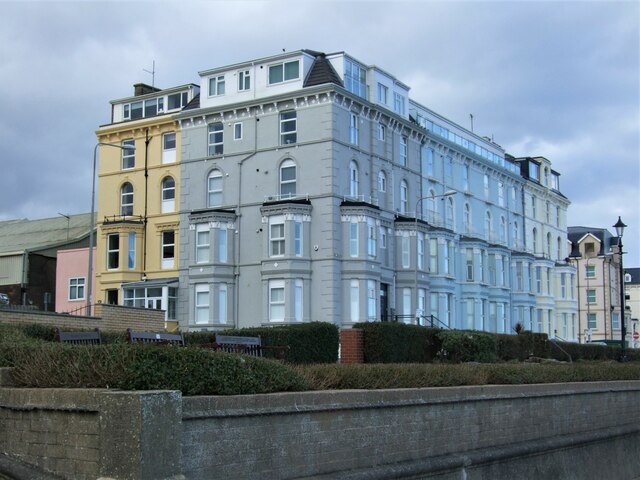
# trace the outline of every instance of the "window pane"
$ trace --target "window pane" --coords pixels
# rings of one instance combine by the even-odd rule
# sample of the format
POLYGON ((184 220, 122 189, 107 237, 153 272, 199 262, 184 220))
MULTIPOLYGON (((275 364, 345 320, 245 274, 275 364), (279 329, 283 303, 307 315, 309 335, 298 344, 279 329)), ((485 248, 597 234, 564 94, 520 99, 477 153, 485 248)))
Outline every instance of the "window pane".
POLYGON ((274 65, 269 67, 269 84, 279 83, 283 81, 283 65, 281 64, 279 65, 274 65))
POLYGON ((295 79, 299 77, 299 61, 294 61, 290 62, 284 64, 284 80, 290 80, 295 79))

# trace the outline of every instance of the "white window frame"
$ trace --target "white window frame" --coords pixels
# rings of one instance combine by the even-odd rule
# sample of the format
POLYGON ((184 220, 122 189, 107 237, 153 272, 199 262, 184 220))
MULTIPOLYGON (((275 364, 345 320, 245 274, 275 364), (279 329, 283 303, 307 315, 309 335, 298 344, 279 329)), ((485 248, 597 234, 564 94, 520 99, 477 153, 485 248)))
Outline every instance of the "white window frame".
POLYGON ((360 310, 359 287, 359 280, 351 280, 349 292, 350 292, 350 303, 349 301, 350 309, 349 315, 351 322, 358 322, 360 319, 360 310))
POLYGON ((194 291, 194 323, 199 325, 211 323, 210 316, 210 288, 208 284, 196 284, 194 291))
POLYGON ((367 253, 369 257, 375 258, 377 255, 377 243, 376 230, 377 230, 375 222, 373 219, 367 219, 367 253))
POLYGON ((378 175, 378 191, 382 193, 386 193, 386 188, 387 180, 385 172, 381 170, 378 175))
POLYGON ((220 207, 223 203, 223 188, 224 178, 222 173, 220 170, 214 169, 209 174, 207 178, 207 204, 209 208, 216 207, 220 207), (219 202, 215 200, 219 198, 219 202))
POLYGON ((216 122, 208 125, 208 156, 219 156, 224 154, 224 125, 220 122, 216 122))
POLYGON ((377 308, 376 281, 372 280, 367 280, 367 321, 373 321, 377 320, 377 308))
POLYGON ((288 145, 297 143, 297 112, 293 110, 282 112, 281 111, 279 119, 280 145, 288 145))
POLYGON ((284 217, 278 216, 269 218, 269 257, 283 257, 286 253, 285 226, 284 217))
POLYGON ((378 82, 377 86, 377 90, 378 102, 384 105, 388 105, 388 90, 389 90, 387 86, 383 84, 378 82))
POLYGON ((209 77, 209 97, 220 96, 225 95, 225 79, 224 75, 219 76, 209 77))
POLYGON ((70 301, 85 300, 85 289, 86 277, 73 277, 69 279, 68 300, 70 301))
POLYGON ((358 145, 359 141, 359 122, 358 115, 352 111, 350 114, 350 126, 349 130, 350 134, 350 143, 353 145, 358 145))
POLYGON ((401 135, 400 139, 399 148, 399 164, 406 167, 407 166, 408 158, 408 140, 406 136, 405 135, 401 135))
POLYGON ((280 198, 292 198, 296 196, 297 186, 297 164, 292 160, 288 159, 281 164, 279 174, 280 186, 279 190, 280 198), (285 171, 287 174, 293 170, 293 177, 289 178, 285 178, 285 171))
POLYGON ((296 80, 300 78, 300 63, 298 59, 293 61, 285 62, 269 65, 267 75, 267 81, 268 85, 276 85, 296 80), (295 64, 295 77, 293 73, 294 67, 295 64), (271 77, 273 72, 275 79, 271 77), (278 69, 280 72, 280 76, 278 76, 278 69))
POLYGON ((351 159, 349 167, 349 181, 350 179, 349 188, 349 193, 350 197, 358 199, 359 191, 359 180, 358 167, 357 163, 351 159))
POLYGON ((197 264, 206 263, 210 263, 210 228, 208 223, 205 223, 196 225, 195 237, 195 243, 196 253, 195 258, 197 264))
POLYGON ((286 315, 286 303, 285 280, 269 280, 268 287, 268 292, 269 322, 284 322, 286 315))
POLYGON ((108 234, 106 239, 107 259, 106 257, 107 266, 107 270, 115 270, 119 268, 120 246, 120 239, 119 233, 115 233, 111 234, 108 234), (117 239, 115 247, 112 244, 112 239, 117 239))
POLYGON ((401 236, 401 256, 402 268, 406 269, 410 268, 411 257, 410 250, 410 240, 408 236, 401 236))
POLYGON ((175 180, 172 176, 168 175, 163 178, 161 184, 161 213, 169 213, 175 211, 175 197, 176 191, 175 180), (166 186, 169 181, 173 183, 173 185, 166 186))
POLYGON ((237 72, 238 78, 238 92, 249 91, 251 88, 251 70, 242 70, 237 72))
POLYGON ((355 222, 351 222, 349 225, 349 253, 350 257, 354 258, 359 256, 359 225, 355 222))
POLYGON ((303 322, 304 310, 304 298, 303 279, 296 279, 294 282, 294 320, 299 322, 303 322))
POLYGON ((234 132, 234 141, 242 140, 243 136, 243 122, 237 122, 233 124, 234 132))
POLYGON ((122 186, 120 190, 121 199, 120 206, 120 212, 121 216, 132 216, 134 207, 134 190, 133 185, 129 182, 125 182, 122 186))
POLYGON ((226 283, 220 283, 218 286, 218 303, 217 307, 218 319, 218 323, 223 324, 227 324, 228 310, 228 288, 226 283))
POLYGON ((408 211, 408 185, 406 181, 402 180, 400 184, 400 212, 402 215, 406 215, 408 211))
POLYGON ((293 225, 294 233, 294 255, 301 258, 303 249, 303 223, 299 221, 294 221, 293 225))
POLYGON ((122 141, 122 147, 121 157, 122 161, 121 166, 122 170, 129 170, 135 168, 135 148, 127 148, 130 147, 135 147, 135 142, 132 138, 127 140, 122 141))
POLYGON ((383 142, 386 141, 386 127, 384 124, 380 123, 378 125, 378 140, 383 142))
POLYGON ((174 268, 175 260, 176 238, 176 232, 173 230, 166 230, 161 232, 161 268, 164 269, 174 268), (171 234, 173 235, 172 242, 170 240, 172 239, 169 238, 171 234))
POLYGON ((164 164, 171 163, 175 163, 176 159, 176 132, 168 132, 164 133, 162 139, 163 139, 162 162, 164 164))
POLYGON ((127 240, 128 244, 127 266, 131 270, 135 269, 136 265, 136 232, 129 232, 127 240))
POLYGON ((217 247, 218 253, 218 261, 221 263, 228 263, 228 231, 226 226, 219 226, 218 231, 217 237, 218 243, 217 247))

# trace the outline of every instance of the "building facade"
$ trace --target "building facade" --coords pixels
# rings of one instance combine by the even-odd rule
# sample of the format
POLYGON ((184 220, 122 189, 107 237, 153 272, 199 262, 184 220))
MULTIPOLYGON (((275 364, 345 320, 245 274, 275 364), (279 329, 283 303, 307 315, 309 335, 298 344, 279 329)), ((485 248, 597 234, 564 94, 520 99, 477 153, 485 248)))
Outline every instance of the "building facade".
POLYGON ((566 227, 567 200, 559 191, 559 176, 544 157, 514 159, 493 141, 474 134, 410 99, 408 86, 376 66, 368 66, 343 52, 331 54, 303 50, 200 72, 200 95, 173 117, 181 147, 178 195, 180 207, 176 248, 179 274, 176 315, 182 329, 194 330, 281 324, 319 320, 347 327, 357 322, 396 319, 404 322, 512 333, 515 323, 570 340, 577 340, 575 285, 575 267, 567 262, 566 227))
POLYGON ((173 114, 185 107, 198 93, 198 87, 190 84, 163 90, 138 83, 134 88, 134 96, 112 101, 112 117, 110 123, 99 128, 97 134, 99 145, 97 239, 96 281, 98 286, 93 302, 99 302, 165 310, 169 326, 175 326, 175 308, 178 286, 179 191, 180 137, 173 114))
POLYGON ((639 325, 640 313, 640 268, 625 268, 625 297, 626 295, 625 314, 630 322, 632 343, 633 348, 640 348, 640 329, 639 325), (634 337, 637 332, 639 338, 634 337))
MULTIPOLYGON (((614 236, 606 229, 587 227, 568 227, 568 236, 571 246, 570 261, 576 266, 577 274, 577 286, 579 337, 581 342, 606 341, 620 341, 621 335, 620 282, 620 267, 618 251, 618 238, 614 236)), ((627 341, 629 340, 631 332, 627 329, 627 341)))

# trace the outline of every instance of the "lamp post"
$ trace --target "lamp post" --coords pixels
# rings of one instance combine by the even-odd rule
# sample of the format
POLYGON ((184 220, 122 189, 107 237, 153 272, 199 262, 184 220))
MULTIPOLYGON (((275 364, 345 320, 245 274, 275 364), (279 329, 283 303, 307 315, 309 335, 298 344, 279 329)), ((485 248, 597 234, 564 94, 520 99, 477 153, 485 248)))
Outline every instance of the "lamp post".
MULTIPOLYGON (((418 304, 418 228, 418 205, 420 205, 420 217, 422 220, 423 212, 422 204, 421 202, 428 199, 443 198, 454 195, 458 192, 454 190, 449 190, 444 193, 445 194, 424 196, 417 199, 415 206, 415 211, 414 226, 416 238, 416 252, 414 264, 414 284, 415 306, 415 312, 416 324, 419 325, 418 304)), ((423 257, 424 255, 424 245, 423 247, 423 257)), ((425 305, 426 303, 426 296, 425 298, 425 305)))
POLYGON ((618 220, 614 226, 618 239, 619 267, 620 271, 619 276, 620 288, 621 330, 621 353, 620 362, 626 362, 626 337, 625 314, 625 302, 624 281, 623 258, 623 251, 622 238, 626 225, 624 224, 619 216, 618 220))
POLYGON ((91 206, 90 222, 89 245, 89 252, 87 286, 86 309, 86 315, 91 317, 92 295, 93 255, 95 222, 95 185, 96 175, 97 153, 99 145, 114 147, 123 150, 135 150, 135 146, 126 145, 128 146, 102 142, 98 142, 94 147, 92 181, 91 206))

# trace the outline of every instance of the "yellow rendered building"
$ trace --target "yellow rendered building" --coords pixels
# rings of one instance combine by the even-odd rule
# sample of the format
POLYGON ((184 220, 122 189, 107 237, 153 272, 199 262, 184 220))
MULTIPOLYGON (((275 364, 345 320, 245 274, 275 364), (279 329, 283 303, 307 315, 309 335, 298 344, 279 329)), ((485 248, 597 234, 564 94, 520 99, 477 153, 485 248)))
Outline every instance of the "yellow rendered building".
POLYGON ((96 302, 165 310, 168 329, 175 326, 175 305, 178 285, 179 219, 180 138, 179 125, 172 116, 183 109, 198 93, 198 86, 190 84, 163 90, 143 84, 135 84, 133 97, 112 101, 112 123, 100 127, 96 133, 99 142, 96 259, 96 302))

